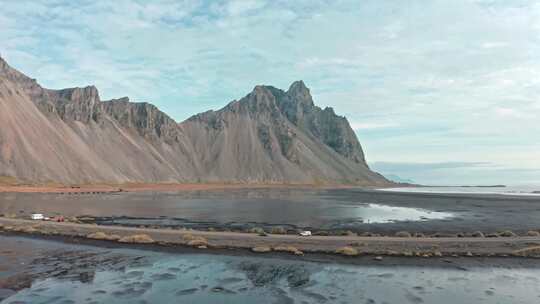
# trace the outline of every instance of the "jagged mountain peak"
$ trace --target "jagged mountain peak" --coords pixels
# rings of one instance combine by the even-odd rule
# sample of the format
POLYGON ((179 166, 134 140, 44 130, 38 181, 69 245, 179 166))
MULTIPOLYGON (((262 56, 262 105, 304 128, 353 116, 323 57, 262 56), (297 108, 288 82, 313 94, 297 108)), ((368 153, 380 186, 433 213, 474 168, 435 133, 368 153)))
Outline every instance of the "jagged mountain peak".
POLYGON ((99 92, 97 88, 93 85, 82 87, 77 87, 65 89, 57 90, 56 91, 59 97, 65 99, 66 101, 77 102, 85 101, 98 102, 100 101, 99 92))
POLYGON ((309 89, 302 80, 300 80, 292 83, 289 88, 287 92, 287 95, 291 96, 293 100, 294 100, 300 103, 305 104, 312 106, 314 105, 314 103, 309 89))
POLYGON ((289 92, 296 91, 308 91, 309 93, 309 89, 305 84, 303 80, 298 80, 296 81, 295 81, 290 85, 288 90, 289 92))

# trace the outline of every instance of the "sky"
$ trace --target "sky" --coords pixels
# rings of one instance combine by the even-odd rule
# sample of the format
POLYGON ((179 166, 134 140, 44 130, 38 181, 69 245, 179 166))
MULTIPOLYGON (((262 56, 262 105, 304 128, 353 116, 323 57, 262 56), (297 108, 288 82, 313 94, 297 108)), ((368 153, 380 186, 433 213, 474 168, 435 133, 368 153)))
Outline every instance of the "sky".
POLYGON ((152 102, 179 122, 196 113, 218 108, 249 93, 255 85, 264 84, 286 89, 294 81, 302 78, 311 91, 317 105, 333 107, 337 113, 347 117, 359 138, 371 167, 385 174, 392 174, 424 184, 540 184, 540 1, 520 0, 394 0, 333 1, 319 0, 150 1, 48 0, 0 0, 0 53, 10 64, 49 88, 96 85, 103 100, 127 96, 134 101, 152 102))

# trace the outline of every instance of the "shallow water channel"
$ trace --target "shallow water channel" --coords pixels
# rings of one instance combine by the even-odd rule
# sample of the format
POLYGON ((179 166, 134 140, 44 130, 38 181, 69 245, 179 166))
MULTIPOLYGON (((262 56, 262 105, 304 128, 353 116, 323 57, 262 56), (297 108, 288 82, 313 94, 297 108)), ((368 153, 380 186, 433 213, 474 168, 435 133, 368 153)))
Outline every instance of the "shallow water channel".
POLYGON ((540 299, 540 269, 471 268, 466 270, 420 267, 365 266, 293 261, 280 258, 266 258, 196 254, 172 254, 120 249, 125 254, 144 255, 149 261, 146 265, 130 266, 120 270, 99 270, 88 280, 51 278, 34 282, 31 287, 5 299, 2 303, 77 303, 275 303, 477 303, 537 303, 540 299))

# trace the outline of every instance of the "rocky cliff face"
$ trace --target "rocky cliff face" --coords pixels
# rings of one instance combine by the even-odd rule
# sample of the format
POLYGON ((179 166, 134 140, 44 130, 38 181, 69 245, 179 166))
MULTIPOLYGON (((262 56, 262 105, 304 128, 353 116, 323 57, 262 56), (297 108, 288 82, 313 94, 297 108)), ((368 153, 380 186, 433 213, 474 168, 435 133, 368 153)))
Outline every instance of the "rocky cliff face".
POLYGON ((302 82, 294 82, 286 92, 270 86, 258 86, 240 101, 234 101, 219 111, 211 111, 196 115, 179 124, 151 104, 130 102, 128 97, 102 102, 95 87, 50 90, 43 88, 35 81, 12 68, 0 57, 0 176, 13 176, 21 181, 34 182, 56 181, 66 183, 111 182, 233 182, 256 183, 351 183, 377 185, 389 183, 386 179, 370 170, 366 164, 361 146, 345 118, 336 115, 331 108, 322 109, 314 105, 310 92, 302 82))

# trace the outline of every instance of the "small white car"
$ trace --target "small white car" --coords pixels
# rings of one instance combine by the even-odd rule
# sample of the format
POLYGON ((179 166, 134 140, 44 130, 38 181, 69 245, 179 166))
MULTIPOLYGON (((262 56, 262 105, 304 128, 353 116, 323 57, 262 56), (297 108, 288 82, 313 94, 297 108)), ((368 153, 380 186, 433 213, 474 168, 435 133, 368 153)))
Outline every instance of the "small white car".
POLYGON ((310 236, 312 235, 311 231, 302 231, 298 234, 301 236, 310 236))
POLYGON ((31 219, 34 220, 44 220, 44 218, 45 218, 43 214, 37 213, 33 213, 35 214, 31 214, 31 219))

